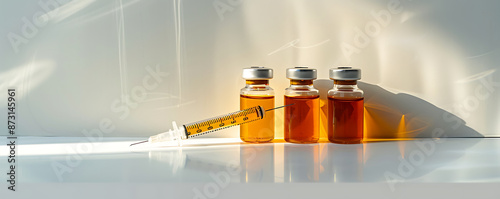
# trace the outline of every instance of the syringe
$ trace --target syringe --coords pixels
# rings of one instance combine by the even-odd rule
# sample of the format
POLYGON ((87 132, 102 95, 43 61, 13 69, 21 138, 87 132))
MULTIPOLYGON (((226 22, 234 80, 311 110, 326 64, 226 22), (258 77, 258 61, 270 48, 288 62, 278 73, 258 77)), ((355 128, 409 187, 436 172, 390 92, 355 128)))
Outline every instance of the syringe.
POLYGON ((214 132, 223 129, 259 120, 265 117, 265 112, 293 105, 293 104, 286 105, 265 110, 262 106, 257 106, 220 116, 211 118, 204 120, 183 125, 179 128, 174 120, 172 123, 174 128, 166 132, 162 133, 152 136, 147 140, 131 144, 130 146, 142 143, 151 143, 151 144, 163 142, 169 142, 173 141, 177 143, 178 146, 182 145, 182 140, 199 136, 214 132))

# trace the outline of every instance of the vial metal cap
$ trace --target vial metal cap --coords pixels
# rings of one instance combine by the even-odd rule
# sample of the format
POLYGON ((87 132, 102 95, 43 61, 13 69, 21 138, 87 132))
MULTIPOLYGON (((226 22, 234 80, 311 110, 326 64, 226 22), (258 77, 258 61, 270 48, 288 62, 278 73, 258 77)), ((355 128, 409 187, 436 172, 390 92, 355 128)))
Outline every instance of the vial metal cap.
POLYGON ((315 69, 310 68, 306 67, 296 67, 294 68, 288 68, 286 72, 286 78, 293 80, 313 80, 317 79, 317 70, 315 69))
POLYGON ((329 78, 333 80, 357 80, 361 79, 361 70, 359 69, 355 69, 351 67, 345 66, 340 66, 342 67, 335 68, 331 68, 329 71, 329 78))
POLYGON ((273 77, 273 69, 264 67, 257 66, 253 66, 249 68, 244 68, 243 71, 242 75, 243 79, 250 80, 265 80, 272 79, 273 77))

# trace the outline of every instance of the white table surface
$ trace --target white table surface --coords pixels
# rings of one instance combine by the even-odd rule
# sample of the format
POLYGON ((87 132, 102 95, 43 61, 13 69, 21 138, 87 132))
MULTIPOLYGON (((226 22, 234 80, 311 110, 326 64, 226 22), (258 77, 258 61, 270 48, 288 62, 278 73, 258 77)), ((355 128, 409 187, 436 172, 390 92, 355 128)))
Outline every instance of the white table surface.
MULTIPOLYGON (((138 138, 103 138, 97 141, 79 137, 21 137, 16 140, 17 158, 17 180, 19 188, 42 184, 63 184, 150 183, 199 184, 202 191, 204 184, 228 180, 231 184, 254 183, 271 183, 276 185, 291 183, 372 183, 385 184, 380 188, 391 191, 406 183, 480 183, 500 182, 500 139, 490 138, 457 138, 378 142, 350 145, 342 145, 329 143, 307 144, 274 143, 260 144, 246 144, 235 138, 199 138, 188 141, 181 147, 129 147, 130 143, 142 140, 138 138)), ((3 144, 0 148, 0 156, 7 157, 9 149, 3 144)), ((7 171, 8 165, 6 160, 0 162, 0 169, 7 171)), ((7 137, 0 137, 0 143, 8 143, 7 137)), ((8 185, 2 180, 5 187, 8 185)))

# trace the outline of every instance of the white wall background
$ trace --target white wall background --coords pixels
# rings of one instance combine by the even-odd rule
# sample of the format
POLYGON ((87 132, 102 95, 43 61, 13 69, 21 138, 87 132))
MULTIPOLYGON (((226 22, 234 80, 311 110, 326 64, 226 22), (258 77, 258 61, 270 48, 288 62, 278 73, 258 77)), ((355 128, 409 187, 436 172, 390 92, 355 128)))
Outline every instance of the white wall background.
MULTIPOLYGON (((4 92, 0 100, 0 120, 6 121, 7 88, 17 88, 18 135, 41 136, 84 136, 86 132, 99 128, 101 123, 109 123, 113 128, 105 136, 148 136, 171 128, 170 120, 185 123, 237 110, 239 106, 239 89, 245 85, 240 76, 241 68, 253 65, 260 65, 275 68, 275 77, 270 84, 276 91, 278 105, 282 104, 283 91, 288 85, 285 75, 285 68, 304 65, 317 68, 321 79, 328 79, 328 69, 340 65, 352 65, 363 69, 363 87, 367 94, 366 104, 373 109, 405 115, 407 127, 423 121, 426 133, 408 135, 423 137, 430 136, 433 129, 440 128, 447 130, 447 136, 469 137, 484 136, 499 137, 500 89, 499 69, 500 65, 500 1, 490 0, 473 1, 457 0, 376 0, 275 0, 113 0, 108 1, 86 0, 39 0, 11 1, 3 0, 0 10, 0 92, 4 92), (470 130, 459 129, 457 121, 464 122, 470 130), (384 14, 382 20, 372 13, 384 14), (456 121, 450 114, 462 119, 456 121)), ((212 136, 238 137, 236 128, 212 136)), ((326 81, 317 81, 324 91, 331 85, 326 81)), ((0 129, 6 129, 6 122, 0 122, 0 129)))

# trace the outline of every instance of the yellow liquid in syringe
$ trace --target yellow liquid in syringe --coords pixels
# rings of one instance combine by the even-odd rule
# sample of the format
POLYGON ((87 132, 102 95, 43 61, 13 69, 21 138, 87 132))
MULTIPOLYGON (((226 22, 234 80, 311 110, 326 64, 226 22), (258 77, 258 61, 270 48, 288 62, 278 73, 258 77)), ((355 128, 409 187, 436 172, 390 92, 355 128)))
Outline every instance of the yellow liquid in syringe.
POLYGON ((206 134, 211 132, 238 125, 262 119, 264 117, 265 111, 263 107, 259 106, 255 106, 247 109, 235 112, 225 115, 204 120, 197 122, 184 125, 185 131, 186 129, 186 134, 187 138, 190 138, 206 134))

